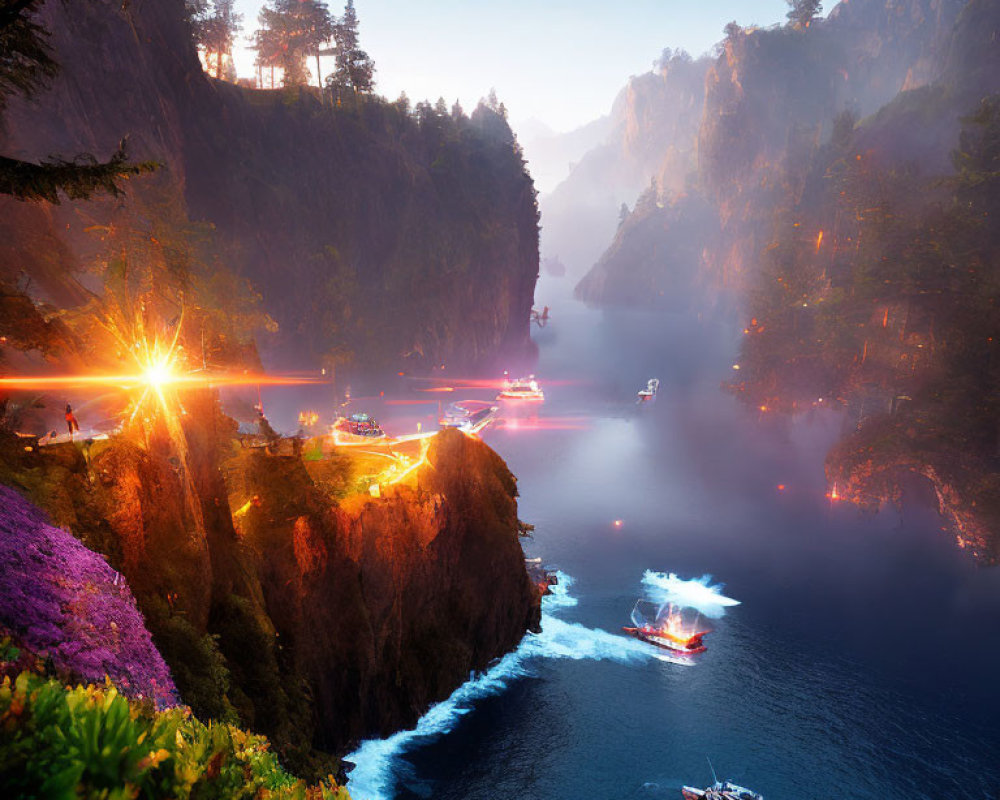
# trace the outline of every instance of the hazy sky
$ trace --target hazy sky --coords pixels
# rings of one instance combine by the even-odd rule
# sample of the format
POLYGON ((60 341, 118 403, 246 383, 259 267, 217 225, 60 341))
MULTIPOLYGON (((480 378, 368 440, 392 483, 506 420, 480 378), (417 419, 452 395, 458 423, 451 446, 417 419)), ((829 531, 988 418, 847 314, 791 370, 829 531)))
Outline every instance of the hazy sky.
MULTIPOLYGON (((560 132, 571 129, 603 115, 629 76, 646 72, 664 47, 683 47, 697 57, 722 38, 722 29, 729 20, 767 25, 784 20, 786 0, 477 0, 354 0, 360 21, 361 44, 376 61, 377 91, 393 99, 404 89, 412 101, 445 97, 449 104, 459 99, 467 111, 494 86, 516 128, 533 118, 560 132)), ((261 0, 236 0, 245 20, 241 41, 256 28, 261 0)), ((253 75, 253 52, 236 53, 239 75, 253 75)), ((329 9, 338 16, 343 10, 343 0, 331 0, 329 9)))

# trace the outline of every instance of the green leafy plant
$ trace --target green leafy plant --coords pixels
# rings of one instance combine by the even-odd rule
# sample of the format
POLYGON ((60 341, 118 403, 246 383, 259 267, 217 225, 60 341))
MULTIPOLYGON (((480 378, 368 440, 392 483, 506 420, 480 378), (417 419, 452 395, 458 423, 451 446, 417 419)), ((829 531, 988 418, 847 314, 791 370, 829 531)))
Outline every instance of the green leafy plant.
POLYGON ((311 787, 283 770, 267 739, 228 725, 204 725, 182 707, 157 712, 149 702, 129 701, 111 685, 67 687, 31 672, 22 672, 13 681, 7 676, 0 686, 0 795, 11 798, 30 797, 115 800, 138 798, 260 798, 316 800, 350 800, 345 790, 330 777, 311 787))

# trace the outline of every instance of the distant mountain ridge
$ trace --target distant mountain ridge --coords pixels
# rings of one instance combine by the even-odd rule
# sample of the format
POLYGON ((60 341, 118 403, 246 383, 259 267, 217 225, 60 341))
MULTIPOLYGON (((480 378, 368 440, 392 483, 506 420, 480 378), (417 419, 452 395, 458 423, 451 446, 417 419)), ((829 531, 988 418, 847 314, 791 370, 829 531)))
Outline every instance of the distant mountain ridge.
MULTIPOLYGON (((695 282, 738 289, 743 268, 758 247, 756 209, 772 206, 787 179, 788 158, 802 157, 829 135, 835 114, 847 109, 863 115, 875 111, 902 89, 926 85, 942 68, 952 25, 963 5, 959 0, 854 0, 834 6, 827 18, 815 21, 807 32, 781 26, 745 29, 721 42, 718 58, 699 60, 703 81, 693 87, 685 82, 681 93, 676 70, 662 76, 675 94, 659 98, 648 89, 657 83, 657 72, 632 80, 615 103, 622 132, 620 152, 597 147, 552 196, 566 198, 564 205, 543 201, 545 255, 573 246, 560 222, 578 212, 596 214, 581 188, 596 161, 603 161, 602 175, 628 175, 617 183, 630 206, 654 178, 659 200, 643 213, 662 211, 663 219, 642 230, 664 232, 656 243, 635 241, 637 226, 615 232, 618 216, 607 200, 591 226, 609 237, 600 247, 607 250, 578 288, 578 295, 590 303, 621 303, 634 296, 665 297, 695 282), (618 256, 623 252, 664 252, 670 248, 670 212, 659 207, 676 202, 680 193, 697 195, 696 204, 706 199, 718 208, 718 227, 699 228, 703 242, 711 237, 714 246, 691 248, 704 251, 702 260, 682 268, 665 261, 659 285, 630 286, 629 268, 618 256), (679 99, 690 103, 690 113, 676 114, 679 99), (665 129, 657 120, 673 118, 673 129, 665 129), (623 184, 632 180, 630 197, 623 184)), ((613 177, 599 182, 613 187, 613 177)))
POLYGON ((632 204, 653 178, 668 191, 679 191, 696 167, 696 139, 702 111, 704 78, 709 65, 708 59, 693 60, 681 51, 660 62, 655 71, 632 78, 615 100, 607 123, 608 131, 603 141, 580 158, 566 179, 540 201, 545 232, 543 239, 543 256, 557 258, 567 263, 570 275, 578 277, 588 269, 614 233, 622 203, 632 204))

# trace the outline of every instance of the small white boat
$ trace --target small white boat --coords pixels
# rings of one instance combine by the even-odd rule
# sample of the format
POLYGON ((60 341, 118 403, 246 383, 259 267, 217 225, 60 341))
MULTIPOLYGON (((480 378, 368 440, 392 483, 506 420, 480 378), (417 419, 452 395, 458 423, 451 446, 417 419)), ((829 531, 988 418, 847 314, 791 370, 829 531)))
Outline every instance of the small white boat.
POLYGON ((714 783, 704 789, 686 786, 682 786, 681 793, 685 800, 765 800, 761 794, 727 780, 719 781, 709 759, 709 763, 714 783))
POLYGON ((684 800, 764 800, 762 795, 747 788, 735 784, 729 781, 716 781, 713 785, 703 789, 685 786, 681 790, 684 800))
POLYGON ((498 397, 504 399, 529 400, 544 400, 544 394, 534 376, 530 375, 525 378, 512 379, 505 371, 502 387, 498 397))
POLYGON ((639 402, 645 402, 655 398, 659 387, 659 380, 656 378, 652 378, 648 380, 646 388, 639 390, 637 394, 639 402))

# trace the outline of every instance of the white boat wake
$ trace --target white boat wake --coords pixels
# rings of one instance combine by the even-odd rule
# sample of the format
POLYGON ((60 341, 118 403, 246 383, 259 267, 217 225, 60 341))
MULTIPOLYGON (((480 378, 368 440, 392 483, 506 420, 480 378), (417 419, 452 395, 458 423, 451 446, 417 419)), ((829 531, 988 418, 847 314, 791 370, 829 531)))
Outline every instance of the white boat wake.
POLYGON ((717 619, 723 617, 726 608, 739 605, 741 601, 722 595, 723 584, 711 585, 711 575, 705 575, 697 579, 681 579, 674 573, 666 573, 646 570, 641 581, 649 593, 652 601, 660 605, 670 603, 674 605, 693 608, 706 617, 717 619))
POLYGON ((551 587, 553 594, 542 599, 542 633, 526 635, 519 647, 505 656, 484 673, 473 677, 459 688, 446 700, 431 707, 412 730, 402 731, 388 738, 366 741, 346 759, 356 764, 350 775, 348 788, 354 800, 388 800, 392 797, 395 778, 393 767, 396 757, 418 743, 431 740, 450 731, 463 716, 473 710, 475 702, 484 697, 499 694, 514 681, 529 674, 528 665, 534 659, 606 660, 626 663, 655 658, 659 655, 644 643, 616 634, 559 619, 558 612, 576 605, 578 601, 567 591, 574 581, 570 576, 557 572, 559 584, 551 587))

